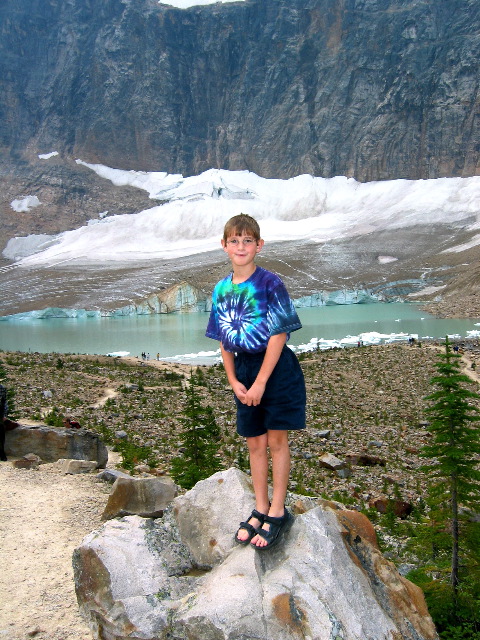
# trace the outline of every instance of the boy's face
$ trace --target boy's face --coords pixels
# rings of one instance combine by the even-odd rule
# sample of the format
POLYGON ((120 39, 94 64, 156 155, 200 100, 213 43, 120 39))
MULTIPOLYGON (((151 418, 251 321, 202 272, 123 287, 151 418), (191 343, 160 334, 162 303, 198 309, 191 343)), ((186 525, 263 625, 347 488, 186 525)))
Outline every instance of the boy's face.
POLYGON ((242 235, 230 235, 226 241, 222 240, 222 245, 224 250, 227 254, 231 261, 233 266, 242 267, 247 266, 254 262, 256 254, 260 252, 264 244, 263 239, 256 240, 253 236, 246 234, 242 235))

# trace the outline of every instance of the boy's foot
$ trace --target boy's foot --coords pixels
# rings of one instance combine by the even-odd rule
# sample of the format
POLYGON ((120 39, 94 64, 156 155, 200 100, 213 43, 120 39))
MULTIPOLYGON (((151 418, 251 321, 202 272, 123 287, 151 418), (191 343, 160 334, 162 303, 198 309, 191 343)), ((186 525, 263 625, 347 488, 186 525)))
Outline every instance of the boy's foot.
POLYGON ((279 543, 284 535, 292 525, 294 519, 292 514, 285 507, 283 516, 279 517, 265 516, 263 527, 257 530, 257 536, 252 540, 251 544, 256 550, 261 551, 269 549, 279 543), (268 529, 264 527, 268 524, 268 529))
POLYGON ((266 516, 255 509, 253 509, 251 514, 246 522, 241 522, 238 530, 235 536, 235 540, 238 544, 247 545, 258 532, 258 527, 261 527, 266 516))

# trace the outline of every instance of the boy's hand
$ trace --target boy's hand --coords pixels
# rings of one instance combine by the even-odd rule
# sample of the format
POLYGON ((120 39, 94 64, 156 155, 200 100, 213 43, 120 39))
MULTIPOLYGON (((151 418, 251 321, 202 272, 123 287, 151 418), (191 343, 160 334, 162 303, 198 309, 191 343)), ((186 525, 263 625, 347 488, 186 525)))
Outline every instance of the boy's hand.
POLYGON ((247 390, 243 403, 249 406, 258 406, 260 403, 264 393, 266 385, 257 381, 255 381, 248 391, 247 390))
POLYGON ((236 382, 235 382, 231 385, 234 392, 239 401, 245 404, 245 398, 247 393, 247 389, 246 388, 242 383, 237 380, 236 382))

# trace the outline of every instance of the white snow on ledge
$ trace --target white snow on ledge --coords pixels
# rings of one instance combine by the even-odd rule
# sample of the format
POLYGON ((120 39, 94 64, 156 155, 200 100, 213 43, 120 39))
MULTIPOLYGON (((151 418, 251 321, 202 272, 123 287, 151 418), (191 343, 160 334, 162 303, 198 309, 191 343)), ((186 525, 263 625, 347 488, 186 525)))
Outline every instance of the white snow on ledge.
POLYGON ((194 6, 207 5, 220 3, 237 2, 241 2, 245 0, 159 0, 159 4, 163 4, 172 6, 177 8, 184 9, 189 8, 194 6))
POLYGON ((38 157, 41 159, 49 159, 58 155, 60 154, 56 151, 54 151, 46 154, 38 154, 38 157))

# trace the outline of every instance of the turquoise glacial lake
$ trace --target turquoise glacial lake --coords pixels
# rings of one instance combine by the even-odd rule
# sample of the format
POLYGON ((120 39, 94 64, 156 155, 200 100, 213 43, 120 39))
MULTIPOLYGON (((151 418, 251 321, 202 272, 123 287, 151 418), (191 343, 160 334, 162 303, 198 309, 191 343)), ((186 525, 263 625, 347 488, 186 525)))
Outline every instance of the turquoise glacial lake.
MULTIPOLYGON (((192 313, 111 318, 47 319, 11 319, 0 321, 0 350, 92 354, 128 354, 138 356, 143 352, 149 353, 152 359, 159 353, 161 359, 190 363, 214 363, 217 356, 218 343, 204 336, 208 318, 208 313, 192 313)), ((407 303, 345 305, 297 309, 304 328, 292 333, 289 344, 300 349, 317 344, 322 348, 356 345, 359 339, 367 344, 406 340, 411 336, 421 338, 443 338, 447 335, 463 338, 480 334, 480 318, 464 319, 439 319, 425 313, 419 306, 407 303)))

